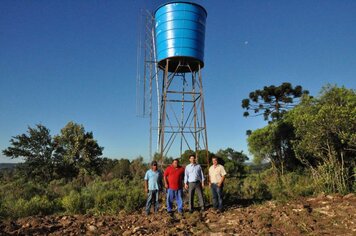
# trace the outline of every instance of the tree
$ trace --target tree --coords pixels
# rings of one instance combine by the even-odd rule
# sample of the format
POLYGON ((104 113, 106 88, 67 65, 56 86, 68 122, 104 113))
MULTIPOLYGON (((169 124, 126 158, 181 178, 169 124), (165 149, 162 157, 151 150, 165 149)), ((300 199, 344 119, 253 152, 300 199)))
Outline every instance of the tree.
POLYGON ((94 138, 92 132, 86 132, 83 126, 70 121, 65 127, 61 129, 60 134, 54 137, 54 141, 56 145, 57 150, 63 158, 64 165, 63 167, 68 169, 72 171, 72 173, 66 172, 74 177, 79 174, 84 175, 88 175, 99 174, 100 170, 100 158, 98 157, 102 155, 103 147, 100 147, 97 142, 94 138))
MULTIPOLYGON (((208 163, 206 150, 198 150, 197 153, 198 153, 196 159, 197 157, 197 163, 199 163, 202 167, 206 167, 208 163)), ((181 158, 181 162, 184 164, 189 164, 189 156, 192 155, 196 155, 195 151, 187 149, 182 155, 181 158)), ((214 154, 208 151, 208 156, 209 162, 214 154)))
POLYGON ((246 117, 250 115, 249 111, 253 111, 256 115, 263 115, 265 120, 271 119, 272 121, 281 119, 288 110, 296 105, 300 97, 304 94, 309 94, 308 90, 303 90, 300 85, 294 87, 289 83, 286 82, 277 87, 273 85, 269 86, 264 86, 263 90, 256 90, 250 93, 248 98, 242 100, 242 108, 246 109, 243 115, 246 117))
POLYGON ((248 144, 249 150, 254 156, 254 163, 259 164, 264 161, 270 161, 274 169, 279 171, 283 175, 286 170, 292 170, 301 165, 301 164, 295 157, 291 142, 295 139, 294 131, 294 127, 289 123, 284 120, 280 120, 268 124, 268 125, 260 129, 254 130, 248 138, 248 144))
POLYGON ((223 166, 224 164, 225 169, 229 176, 240 176, 240 177, 246 174, 244 163, 248 160, 248 158, 242 151, 240 152, 233 150, 235 149, 229 148, 225 148, 227 149, 220 149, 216 154, 217 157, 221 158, 222 162, 223 166))
POLYGON ((17 158, 21 157, 24 158, 25 162, 21 167, 21 172, 27 177, 25 178, 40 180, 44 181, 48 181, 54 178, 55 173, 55 169, 56 163, 58 159, 55 152, 55 147, 50 134, 50 130, 41 124, 37 124, 35 128, 28 127, 27 133, 15 136, 10 140, 11 146, 2 151, 4 155, 13 158, 17 158))
POLYGON ((124 179, 125 178, 131 178, 130 165, 130 161, 127 159, 119 159, 112 169, 112 173, 114 178, 124 179))
POLYGON ((354 90, 329 85, 324 87, 319 98, 304 98, 301 104, 291 111, 288 115, 294 126, 297 139, 294 143, 294 147, 298 158, 311 169, 318 186, 322 187, 324 191, 345 193, 349 191, 354 180, 355 173, 353 173, 355 167, 356 145, 356 95, 354 90))
POLYGON ((158 162, 159 165, 168 165, 172 163, 173 162, 173 158, 171 157, 163 156, 163 158, 161 158, 161 154, 157 152, 155 152, 153 156, 153 160, 158 162))
POLYGON ((130 171, 134 179, 135 178, 142 179, 145 175, 145 173, 150 166, 148 167, 144 164, 142 155, 140 156, 135 159, 131 161, 130 166, 130 171))
POLYGON ((25 163, 19 167, 21 171, 27 178, 44 181, 49 181, 58 178, 75 178, 79 173, 84 174, 98 174, 102 168, 99 162, 99 157, 102 153, 103 148, 98 145, 97 141, 93 139, 93 134, 90 132, 85 132, 84 127, 70 121, 61 131, 61 134, 52 138, 49 129, 42 125, 38 125, 34 128, 29 127, 27 133, 16 136, 10 140, 11 146, 3 150, 3 154, 12 158, 24 157, 25 163))

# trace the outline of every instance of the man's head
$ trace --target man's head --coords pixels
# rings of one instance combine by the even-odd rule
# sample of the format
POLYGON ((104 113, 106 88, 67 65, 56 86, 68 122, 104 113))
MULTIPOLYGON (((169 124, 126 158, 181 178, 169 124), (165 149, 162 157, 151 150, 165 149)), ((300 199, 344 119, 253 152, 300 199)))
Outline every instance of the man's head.
POLYGON ((196 159, 195 155, 190 155, 189 158, 189 160, 191 164, 195 164, 196 163, 196 159))
POLYGON ((212 162, 214 166, 217 166, 218 162, 218 158, 215 156, 212 157, 212 162))
POLYGON ((151 165, 152 170, 157 170, 157 161, 153 161, 152 160, 151 165))
POLYGON ((174 159, 172 163, 172 165, 175 169, 176 168, 179 166, 179 159, 174 159))

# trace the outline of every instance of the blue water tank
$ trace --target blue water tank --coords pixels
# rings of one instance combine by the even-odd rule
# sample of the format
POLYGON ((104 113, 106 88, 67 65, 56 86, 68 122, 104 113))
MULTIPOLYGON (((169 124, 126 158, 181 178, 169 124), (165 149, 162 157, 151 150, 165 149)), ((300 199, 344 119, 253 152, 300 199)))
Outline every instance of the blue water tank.
POLYGON ((171 72, 176 71, 178 64, 185 65, 179 69, 180 72, 195 71, 204 66, 205 27, 207 14, 206 10, 201 6, 195 3, 187 2, 169 2, 159 7, 155 12, 155 33, 156 53, 158 64, 162 69, 166 67, 167 59, 169 59, 168 65, 168 70, 171 72))

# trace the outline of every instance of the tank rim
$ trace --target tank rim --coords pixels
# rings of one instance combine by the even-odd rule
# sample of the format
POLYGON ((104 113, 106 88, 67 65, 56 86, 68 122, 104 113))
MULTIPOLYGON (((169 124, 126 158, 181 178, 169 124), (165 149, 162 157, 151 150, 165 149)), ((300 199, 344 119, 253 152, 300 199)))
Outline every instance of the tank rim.
POLYGON ((154 16, 158 10, 164 6, 169 4, 178 3, 184 3, 194 5, 199 7, 204 10, 204 11, 207 17, 207 14, 208 16, 206 9, 201 5, 193 2, 183 1, 170 1, 172 2, 168 2, 163 4, 156 8, 155 12, 154 10, 154 16))
POLYGON ((168 71, 170 72, 174 72, 177 67, 179 62, 181 61, 185 63, 190 64, 192 70, 183 67, 179 70, 176 72, 193 72, 198 71, 199 65, 201 69, 204 68, 205 63, 204 62, 204 61, 199 59, 195 57, 183 56, 170 56, 172 57, 167 57, 158 61, 157 60, 157 65, 162 69, 164 69, 166 65, 167 60, 171 61, 171 62, 168 67, 168 71))

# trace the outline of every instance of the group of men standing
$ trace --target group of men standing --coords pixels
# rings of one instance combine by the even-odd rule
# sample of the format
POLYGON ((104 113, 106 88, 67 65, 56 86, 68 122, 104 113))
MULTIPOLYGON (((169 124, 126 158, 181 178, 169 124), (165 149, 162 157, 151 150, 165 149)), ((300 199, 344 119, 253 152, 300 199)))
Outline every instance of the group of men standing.
MULTIPOLYGON (((146 173, 144 178, 145 182, 145 190, 147 194, 146 211, 146 215, 150 214, 150 209, 153 202, 154 208, 154 212, 157 212, 159 207, 159 193, 162 189, 163 183, 167 191, 166 204, 168 213, 172 213, 174 200, 176 201, 178 213, 183 214, 183 187, 188 190, 189 202, 189 212, 193 212, 194 208, 194 198, 195 192, 197 193, 201 212, 205 210, 205 205, 203 195, 204 182, 205 182, 203 171, 200 165, 196 163, 196 157, 190 154, 189 158, 190 164, 185 167, 185 168, 179 165, 179 159, 174 159, 171 165, 167 167, 162 176, 162 172, 158 169, 156 160, 151 163, 151 168, 146 173)), ((210 186, 213 199, 213 207, 219 212, 221 212, 223 207, 222 200, 223 185, 226 174, 224 167, 218 163, 217 157, 213 157, 212 160, 213 164, 209 169, 209 186, 210 186)))

